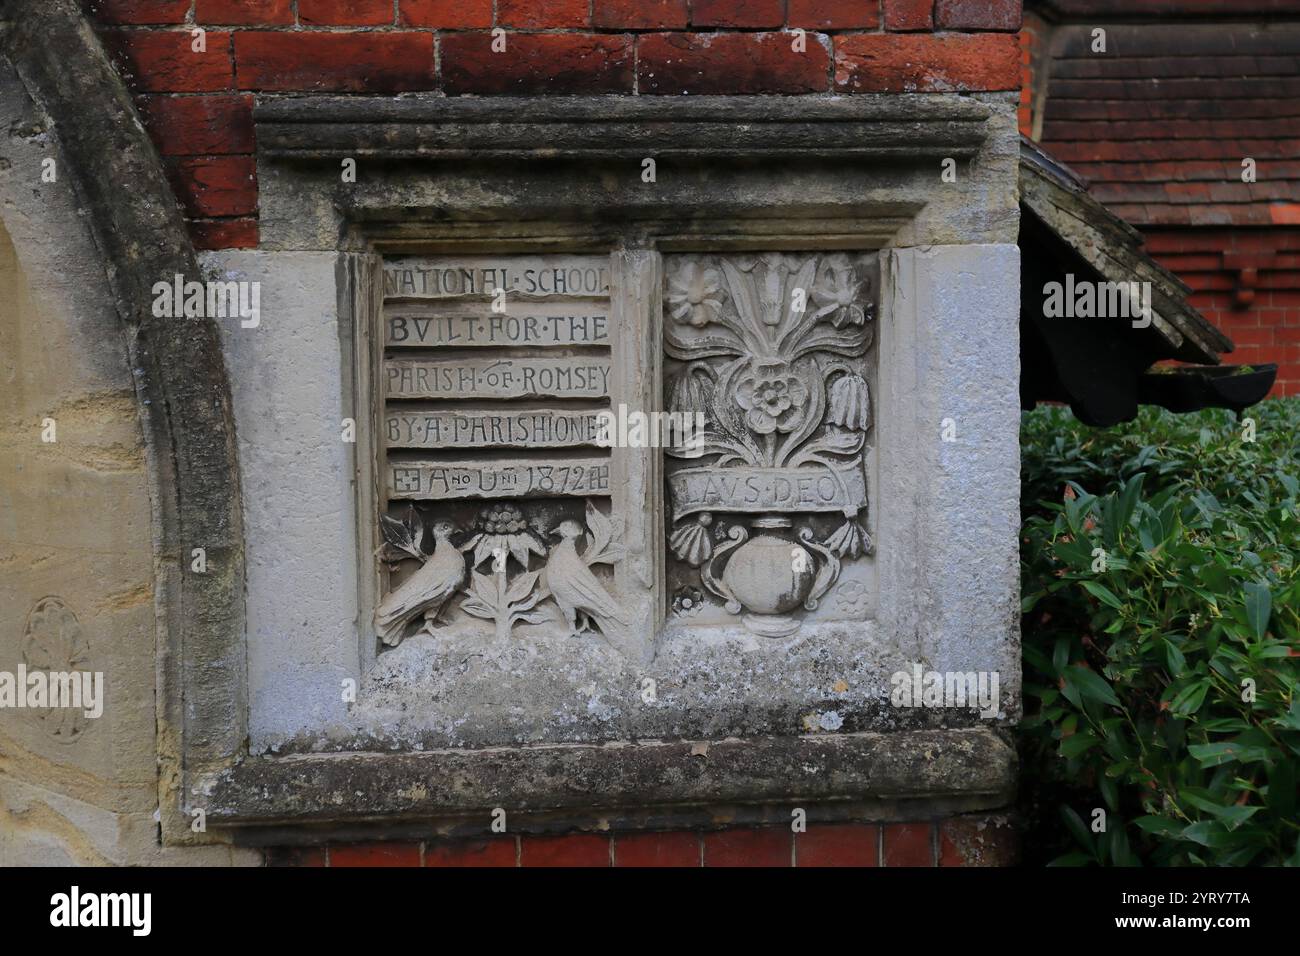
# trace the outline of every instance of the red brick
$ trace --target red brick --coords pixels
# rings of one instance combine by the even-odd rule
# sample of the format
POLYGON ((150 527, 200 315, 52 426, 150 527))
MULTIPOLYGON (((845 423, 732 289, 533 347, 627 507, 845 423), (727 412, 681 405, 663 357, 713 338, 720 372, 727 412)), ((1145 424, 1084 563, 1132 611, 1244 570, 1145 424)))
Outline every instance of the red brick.
POLYGON ((205 92, 230 90, 233 78, 229 33, 208 31, 204 36, 205 46, 204 52, 195 52, 192 47, 195 39, 188 30, 105 34, 105 41, 121 65, 131 87, 138 92, 205 92))
POLYGON ((879 843, 879 831, 876 826, 860 824, 840 825, 811 825, 806 832, 795 835, 796 865, 800 867, 878 867, 879 843))
POLYGON ((836 89, 853 92, 924 92, 1017 90, 1020 84, 1018 44, 1015 35, 939 35, 857 34, 836 39, 836 89))
POLYGON ((784 0, 692 0, 690 11, 690 25, 696 27, 763 28, 780 28, 785 22, 784 0))
POLYGON ((697 833, 678 831, 674 832, 657 832, 620 835, 614 838, 614 865, 618 867, 700 867, 700 838, 697 833))
POLYGON ((413 843, 385 842, 381 843, 344 845, 330 847, 328 857, 329 867, 418 867, 420 862, 419 844, 413 843))
POLYGON ((565 836, 543 837, 525 836, 521 838, 520 865, 524 867, 609 867, 610 839, 606 836, 587 834, 570 834, 565 836))
POLYGON ((294 23, 291 0, 197 0, 195 11, 195 22, 200 25, 212 24, 227 25, 285 25, 294 23))
POLYGON ((705 867, 789 867, 791 863, 791 842, 793 835, 789 828, 775 827, 759 829, 736 829, 708 832, 703 835, 703 862, 705 867))
POLYGON ((505 27, 533 29, 588 27, 591 22, 591 17, 589 0, 497 0, 496 24, 505 27))
POLYGON ((1282 329, 1264 328, 1258 329, 1232 329, 1232 341, 1238 345, 1273 345, 1273 332, 1282 329))
POLYGON ((88 7, 89 14, 100 22, 110 24, 150 24, 154 25, 183 23, 188 15, 192 0, 90 0, 88 7))
POLYGON ((879 25, 879 0, 788 0, 787 25, 793 28, 818 29, 855 29, 874 28, 879 25))
POLYGON ((426 844, 424 862, 425 867, 515 867, 517 863, 516 840, 512 837, 497 837, 488 839, 465 841, 439 841, 426 844))
POLYGON ((883 865, 887 867, 930 867, 935 865, 932 842, 932 828, 930 824, 919 823, 915 824, 890 824, 884 828, 882 856, 883 865))
POLYGON ((257 206, 256 166, 253 156, 218 156, 214 157, 185 157, 167 161, 168 177, 188 216, 194 218, 241 216, 255 213, 257 206))
POLYGON ((253 96, 247 95, 152 96, 139 97, 138 104, 145 125, 161 154, 165 156, 253 153, 254 149, 254 130, 252 118, 253 96))
POLYGON ((216 220, 191 220, 188 224, 191 237, 196 249, 256 248, 259 241, 259 230, 257 220, 250 217, 232 219, 216 220))
POLYGON ((884 24, 886 29, 892 31, 928 31, 933 29, 934 23, 933 14, 934 0, 884 0, 884 24))
POLYGON ((593 25, 599 28, 644 30, 649 29, 685 29, 688 19, 687 0, 593 0, 593 25))
POLYGON ((440 37, 440 55, 444 89, 449 93, 514 94, 565 93, 631 93, 633 75, 631 38, 622 36, 601 36, 586 34, 508 34, 504 52, 496 53, 491 51, 492 36, 487 33, 462 33, 440 37))
POLYGON ((399 23, 404 26, 427 27, 442 29, 475 29, 488 28, 493 25, 493 0, 399 0, 399 23))
POLYGON ((1022 0, 935 0, 935 17, 937 26, 941 29, 1019 31, 1022 19, 1022 0))
POLYGON ((1015 829, 1005 817, 961 816, 943 821, 939 826, 939 866, 944 867, 975 867, 1014 866, 1018 861, 1018 841, 1015 829))
POLYGON ((638 87, 641 93, 674 95, 684 93, 802 93, 827 91, 828 68, 827 37, 817 34, 806 34, 806 49, 802 52, 792 51, 793 33, 772 33, 700 34, 662 33, 645 35, 638 40, 638 87))
POLYGON ((240 89, 283 91, 306 91, 323 90, 378 93, 433 89, 435 85, 433 39, 430 34, 369 32, 343 33, 305 32, 238 32, 235 39, 236 76, 240 89))
POLYGON ((325 853, 322 848, 289 846, 269 848, 264 853, 264 865, 268 867, 325 867, 325 853))
POLYGON ((304 25, 374 26, 392 24, 394 20, 392 0, 298 0, 298 10, 299 22, 304 25))

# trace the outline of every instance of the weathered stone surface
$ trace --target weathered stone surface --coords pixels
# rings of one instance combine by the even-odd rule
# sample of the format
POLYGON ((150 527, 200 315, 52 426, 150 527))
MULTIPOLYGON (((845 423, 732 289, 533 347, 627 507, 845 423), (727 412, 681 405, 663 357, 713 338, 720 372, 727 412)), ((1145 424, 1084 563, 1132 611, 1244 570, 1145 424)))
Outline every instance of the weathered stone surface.
POLYGON ((264 102, 257 107, 261 228, 265 248, 336 249, 343 218, 362 224, 376 240, 520 243, 546 221, 542 247, 610 248, 622 242, 631 220, 648 241, 675 242, 718 251, 749 237, 749 248, 877 248, 883 245, 1016 242, 1018 215, 1015 188, 1018 148, 1014 94, 935 96, 621 98, 581 97, 528 101, 438 99, 264 102), (337 166, 345 156, 367 156, 365 177, 340 191, 337 166), (941 161, 951 156, 960 164, 956 183, 940 182, 941 161), (672 174, 642 181, 644 159, 653 158, 672 174), (529 117, 526 123, 502 123, 502 115, 529 117), (431 177, 428 161, 448 160, 431 177))
MULTIPOLYGON (((173 195, 126 92, 75 1, 51 0, 39 3, 11 2, 0 30, 0 52, 6 62, 2 96, 9 134, 3 148, 19 153, 12 168, 31 169, 31 176, 5 176, 4 218, 22 232, 18 247, 26 251, 31 231, 48 237, 31 244, 33 268, 76 275, 88 267, 97 273, 84 289, 106 289, 109 294, 89 311, 68 287, 49 287, 77 318, 64 317, 65 326, 82 325, 81 314, 101 315, 106 300, 116 314, 89 352, 109 355, 102 342, 124 341, 127 353, 113 391, 133 387, 140 409, 154 539, 147 601, 129 613, 146 614, 134 633, 149 636, 149 659, 137 673, 162 675, 156 726, 145 709, 135 711, 159 733, 132 734, 133 746, 148 748, 141 773, 162 796, 162 827, 179 841, 189 839, 188 820, 180 821, 174 797, 180 782, 182 750, 190 769, 231 756, 244 739, 241 515, 228 391, 212 324, 202 320, 178 323, 151 315, 152 283, 177 273, 197 277, 197 269, 173 195), (45 157, 55 158, 59 175, 38 211, 31 203, 41 198, 32 188, 45 157), (181 573, 193 547, 205 547, 210 571, 207 575, 181 573), (31 109, 33 98, 51 115, 31 109), (67 256, 82 265, 66 269, 67 256)), ((109 601, 135 605, 129 591, 109 601)), ((120 687, 133 686, 119 671, 120 687)))
POLYGON ((804 612, 817 610, 828 601, 846 562, 872 561, 865 462, 870 448, 870 390, 876 374, 871 356, 879 287, 875 256, 765 252, 759 255, 675 256, 667 259, 664 347, 669 357, 668 405, 673 411, 699 416, 704 425, 699 443, 666 449, 671 518, 669 588, 690 605, 690 619, 677 622, 684 626, 737 623, 766 636, 786 636, 801 628, 804 612), (834 522, 812 522, 820 512, 839 512, 834 522))
POLYGON ((392 822, 476 814, 465 830, 487 831, 493 807, 509 807, 512 830, 529 829, 529 815, 564 809, 569 826, 639 811, 665 819, 694 805, 781 804, 788 823, 790 796, 811 804, 868 800, 879 810, 915 800, 949 800, 970 810, 1005 802, 1014 779, 1015 751, 1003 738, 988 730, 973 730, 666 743, 650 742, 612 748, 558 747, 500 749, 483 753, 447 752, 306 756, 287 762, 255 757, 209 778, 195 798, 216 826, 236 821, 270 824, 299 820, 352 822, 377 814, 392 822))

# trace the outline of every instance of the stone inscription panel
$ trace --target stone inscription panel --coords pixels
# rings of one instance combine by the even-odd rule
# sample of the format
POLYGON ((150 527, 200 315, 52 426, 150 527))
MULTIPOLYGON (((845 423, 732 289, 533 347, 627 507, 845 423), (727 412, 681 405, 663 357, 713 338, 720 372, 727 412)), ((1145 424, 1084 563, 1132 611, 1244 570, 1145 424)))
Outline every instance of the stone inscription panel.
POLYGON ((397 257, 384 262, 379 367, 382 411, 378 419, 384 458, 381 464, 382 595, 375 613, 376 636, 390 648, 418 634, 436 640, 447 627, 508 641, 528 635, 603 639, 619 648, 630 619, 612 591, 616 568, 623 557, 623 524, 611 507, 619 450, 602 447, 599 416, 627 386, 610 296, 611 265, 609 256, 531 256, 397 257))

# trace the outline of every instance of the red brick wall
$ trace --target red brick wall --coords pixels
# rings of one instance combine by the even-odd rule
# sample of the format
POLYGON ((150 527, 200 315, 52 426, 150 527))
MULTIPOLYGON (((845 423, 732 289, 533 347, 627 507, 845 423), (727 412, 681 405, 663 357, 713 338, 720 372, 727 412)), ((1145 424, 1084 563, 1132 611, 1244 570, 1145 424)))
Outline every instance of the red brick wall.
POLYGON ((1223 358, 1231 364, 1278 363, 1279 372, 1272 396, 1300 395, 1300 229, 1145 229, 1148 251, 1194 290, 1190 302, 1236 343, 1236 350, 1223 358))
POLYGON ((615 93, 642 95, 1019 90, 1021 0, 396 0, 85 0, 132 91, 169 169, 200 248, 246 247, 257 245, 257 195, 251 113, 254 92, 512 94, 615 93), (191 30, 205 29, 206 52, 193 52, 191 30), (506 51, 492 53, 493 28, 506 31, 506 51), (794 28, 806 31, 803 52, 792 50, 794 28))
POLYGON ((303 848, 278 848, 266 851, 267 866, 543 867, 548 866, 813 867, 842 866, 944 867, 1013 865, 1017 857, 1016 834, 1004 816, 971 815, 933 822, 886 824, 813 824, 797 835, 788 827, 738 828, 728 830, 647 832, 618 835, 576 834, 557 836, 498 836, 468 840, 350 844, 303 848))

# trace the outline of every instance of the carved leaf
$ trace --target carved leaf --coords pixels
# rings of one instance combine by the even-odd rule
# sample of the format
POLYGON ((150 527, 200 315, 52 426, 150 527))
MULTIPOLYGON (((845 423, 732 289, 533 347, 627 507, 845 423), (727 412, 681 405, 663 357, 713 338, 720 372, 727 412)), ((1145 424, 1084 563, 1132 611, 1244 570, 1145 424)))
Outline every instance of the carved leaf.
POLYGON ((488 620, 494 620, 496 615, 494 610, 476 599, 472 598, 467 598, 461 602, 460 607, 467 613, 475 617, 488 620))
POLYGON ((424 524, 414 506, 409 506, 404 519, 400 521, 386 514, 381 514, 381 532, 386 544, 393 549, 422 561, 427 560, 428 554, 423 551, 422 544, 424 533, 424 524))
POLYGON ((529 594, 540 575, 540 571, 533 571, 518 576, 510 585, 504 597, 507 603, 513 604, 522 600, 529 594))
POLYGON ((545 556, 545 547, 528 532, 509 535, 509 548, 512 555, 524 569, 528 567, 530 553, 534 553, 540 556, 545 556))
POLYGON ((493 556, 493 551, 494 547, 497 543, 499 536, 486 534, 481 536, 476 545, 474 551, 472 566, 477 567, 486 559, 493 556))
POLYGON ((625 556, 624 548, 615 539, 622 534, 622 519, 610 519, 588 499, 586 506, 586 522, 592 536, 592 540, 584 555, 585 562, 589 565, 597 563, 614 564, 625 556))

